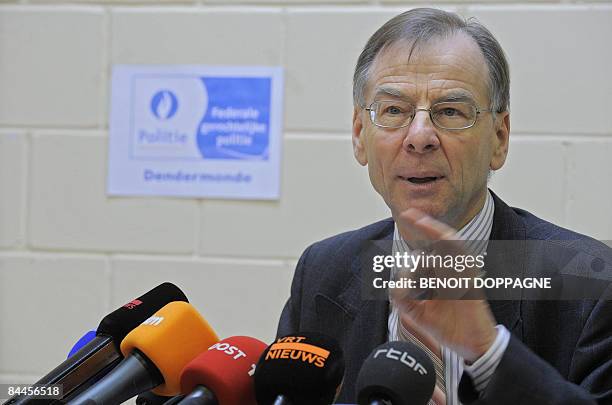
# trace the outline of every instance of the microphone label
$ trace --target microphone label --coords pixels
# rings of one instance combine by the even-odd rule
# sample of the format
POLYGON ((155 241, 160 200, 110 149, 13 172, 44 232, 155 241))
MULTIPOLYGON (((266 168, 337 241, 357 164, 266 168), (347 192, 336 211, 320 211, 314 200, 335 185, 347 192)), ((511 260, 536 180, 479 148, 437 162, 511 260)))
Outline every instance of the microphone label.
POLYGON ((217 350, 223 352, 228 355, 232 356, 233 359, 236 360, 242 357, 246 357, 246 353, 245 353, 237 347, 227 344, 229 343, 219 342, 209 348, 208 350, 217 350))
POLYGON ((152 316, 143 322, 142 325, 146 325, 157 326, 161 324, 163 322, 164 318, 165 317, 160 317, 153 315, 155 316, 152 316))
POLYGON ((377 350, 373 357, 378 358, 379 356, 383 356, 389 359, 399 361, 410 368, 422 375, 428 374, 427 370, 419 363, 416 359, 405 352, 391 348, 387 349, 381 349, 377 350))
POLYGON ((256 369, 256 364, 251 364, 251 367, 249 371, 248 370, 248 375, 251 377, 253 377, 255 373, 256 369))
POLYGON ((142 304, 142 301, 138 300, 139 299, 135 299, 125 304, 123 307, 127 309, 133 309, 138 306, 142 304))
POLYGON ((279 339, 279 341, 271 346, 270 349, 266 355, 265 360, 276 359, 288 359, 312 364, 316 367, 323 368, 330 352, 319 347, 305 343, 300 343, 306 338, 302 337, 288 337, 279 339))

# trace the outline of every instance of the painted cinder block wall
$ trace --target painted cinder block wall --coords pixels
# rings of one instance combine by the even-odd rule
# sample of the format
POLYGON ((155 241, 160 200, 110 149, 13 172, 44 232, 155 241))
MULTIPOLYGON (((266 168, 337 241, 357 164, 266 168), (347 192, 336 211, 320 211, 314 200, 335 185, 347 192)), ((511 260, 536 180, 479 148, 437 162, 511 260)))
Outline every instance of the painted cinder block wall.
POLYGON ((406 1, 171 1, 85 0, 77 2, 45 0, 0 0, 0 383, 32 382, 61 361, 78 337, 96 325, 104 314, 166 279, 177 283, 222 336, 246 334, 270 341, 289 288, 295 262, 305 247, 315 240, 389 216, 386 208, 370 186, 366 171, 353 160, 350 141, 352 67, 367 38, 384 20, 414 6, 434 5, 480 19, 499 37, 511 63, 511 146, 507 166, 493 176, 491 187, 510 203, 530 210, 544 218, 601 239, 612 239, 612 163, 612 46, 612 3, 608 1, 484 2, 455 1, 422 3, 406 1), (105 195, 110 75, 113 64, 281 65, 286 69, 281 200, 266 202, 162 198, 110 198, 105 195))

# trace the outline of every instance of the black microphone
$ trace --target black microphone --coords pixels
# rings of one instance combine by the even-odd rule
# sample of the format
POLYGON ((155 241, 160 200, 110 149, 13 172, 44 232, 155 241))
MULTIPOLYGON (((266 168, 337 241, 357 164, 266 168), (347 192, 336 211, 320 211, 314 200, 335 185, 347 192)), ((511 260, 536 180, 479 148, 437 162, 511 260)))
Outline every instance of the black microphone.
POLYGON ((177 402, 170 402, 177 397, 161 396, 155 394, 150 391, 146 392, 141 394, 137 396, 136 401, 136 405, 163 405, 167 403, 170 405, 177 402))
POLYGON ((436 377, 435 370, 432 360, 422 349, 411 343, 398 341, 394 341, 378 346, 365 360, 359 373, 356 384, 358 395, 358 405, 380 405, 384 404, 403 405, 426 405, 431 398, 435 387, 436 377))
MULTIPOLYGON (((178 301, 188 301, 183 292, 177 287, 170 283, 163 283, 141 296, 133 300, 104 317, 97 328, 96 337, 54 369, 40 379, 34 384, 61 384, 63 388, 62 397, 58 400, 67 401, 73 398, 99 380, 117 365, 123 357, 119 348, 120 343, 131 330, 135 328, 169 302, 178 301)), ((58 399, 41 400, 28 396, 13 396, 4 405, 48 404, 57 401, 58 399)))
POLYGON ((181 400, 177 402, 174 398, 163 405, 170 405, 174 404, 183 405, 219 405, 219 402, 214 393, 209 389, 203 386, 199 386, 194 389, 189 395, 183 396, 181 400))
POLYGON ((309 332, 302 332, 297 334, 279 338, 264 351, 255 369, 254 379, 256 399, 259 405, 328 405, 333 402, 344 373, 344 363, 342 350, 334 338, 319 333, 309 332))

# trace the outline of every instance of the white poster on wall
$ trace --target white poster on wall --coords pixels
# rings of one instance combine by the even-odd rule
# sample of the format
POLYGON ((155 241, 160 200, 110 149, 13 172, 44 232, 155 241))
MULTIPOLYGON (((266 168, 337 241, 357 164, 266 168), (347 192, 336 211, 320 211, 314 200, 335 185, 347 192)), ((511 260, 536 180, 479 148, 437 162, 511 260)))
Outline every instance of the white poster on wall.
POLYGON ((148 196, 173 196, 242 199, 279 199, 282 123, 283 72, 281 67, 154 66, 132 65, 118 65, 113 67, 110 121, 108 191, 109 195, 148 196))

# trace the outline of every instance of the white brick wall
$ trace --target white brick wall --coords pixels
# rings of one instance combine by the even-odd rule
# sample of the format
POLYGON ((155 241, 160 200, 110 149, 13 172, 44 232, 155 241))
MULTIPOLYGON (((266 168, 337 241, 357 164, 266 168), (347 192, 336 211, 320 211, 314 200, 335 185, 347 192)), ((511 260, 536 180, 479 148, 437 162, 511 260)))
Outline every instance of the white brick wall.
POLYGON ((495 34, 507 53, 512 75, 511 97, 512 125, 514 133, 568 134, 575 135, 598 133, 612 134, 612 81, 609 76, 612 63, 612 48, 608 42, 612 37, 612 5, 591 5, 567 6, 534 6, 527 8, 505 6, 489 7, 468 7, 466 13, 477 17, 495 34))
POLYGON ((25 6, 9 7, 0 8, 0 106, 0 125, 32 127, 94 127, 99 125, 99 110, 104 101, 101 96, 104 85, 102 78, 105 51, 104 34, 104 10, 98 7, 54 6, 37 7, 25 6))
MULTIPOLYGON (((312 241, 386 217, 386 208, 369 184, 366 170, 353 161, 350 143, 352 66, 367 38, 388 17, 424 2, 382 0, 0 0, 0 382, 31 382, 60 362, 77 338, 96 325, 104 314, 162 281, 176 282, 221 335, 246 334, 271 340, 299 253, 312 241), (105 195, 110 68, 113 64, 283 65, 286 73, 282 200, 274 202, 259 202, 160 198, 110 198, 105 195)), ((498 37, 508 55, 512 74, 512 138, 507 165, 493 177, 492 188, 509 202, 559 224, 602 239, 612 239, 612 163, 612 46, 612 1, 483 1, 458 0, 428 3, 481 19, 498 37)))
POLYGON ((120 64, 195 64, 228 65, 234 64, 275 65, 281 63, 282 28, 283 24, 281 10, 272 8, 209 8, 195 9, 191 7, 156 8, 141 8, 119 8, 111 10, 111 63, 120 64))
POLYGON ((25 230, 27 174, 27 139, 25 131, 4 130, 0 132, 0 181, 2 198, 0 198, 0 247, 8 249, 17 249, 25 247, 25 230))
POLYGON ((278 318, 287 297, 286 287, 291 281, 293 267, 285 261, 278 260, 190 259, 171 257, 161 258, 122 256, 111 258, 112 278, 111 285, 112 307, 118 307, 133 297, 135 284, 142 289, 147 290, 167 280, 171 280, 181 287, 189 299, 222 337, 241 335, 255 336, 266 341, 274 338, 278 318))
POLYGON ((353 107, 352 98, 352 72, 358 56, 370 35, 383 23, 398 13, 399 9, 361 8, 335 9, 310 8, 289 10, 287 17, 286 48, 286 127, 291 130, 307 130, 316 131, 333 130, 346 132, 351 125, 353 107))
POLYGON ((65 359, 73 343, 88 330, 95 329, 100 319, 109 311, 110 285, 110 274, 106 257, 91 257, 64 253, 52 255, 22 252, 24 253, 1 253, 0 258, 0 329, 0 373, 15 374, 35 374, 51 369, 65 359))
POLYGON ((29 238, 31 247, 35 249, 148 253, 191 254, 195 252, 197 217, 197 204, 196 200, 129 198, 112 198, 106 196, 106 159, 107 137, 99 133, 77 132, 64 133, 55 131, 33 133, 31 153, 31 180, 29 238))
POLYGON ((529 210, 534 214, 555 223, 565 223, 565 206, 562 202, 567 199, 566 184, 567 180, 567 146, 556 138, 551 138, 528 136, 511 137, 508 158, 503 168, 495 173, 491 180, 491 189, 509 204, 529 210), (542 193, 544 185, 546 192, 542 193))
POLYGON ((612 207, 612 199, 610 193, 612 181, 612 143, 609 138, 594 138, 578 142, 574 141, 568 143, 568 155, 567 180, 571 187, 568 186, 566 214, 566 223, 568 227, 601 239, 610 240, 612 231, 612 215, 609 211, 612 207))

